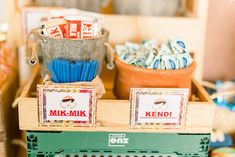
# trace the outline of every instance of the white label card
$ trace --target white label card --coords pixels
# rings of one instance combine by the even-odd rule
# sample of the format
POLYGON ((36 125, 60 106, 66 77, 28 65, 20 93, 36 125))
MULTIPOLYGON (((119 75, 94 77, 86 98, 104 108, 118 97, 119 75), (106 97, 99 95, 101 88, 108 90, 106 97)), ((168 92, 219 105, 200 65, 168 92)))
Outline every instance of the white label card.
POLYGON ((185 121, 185 117, 188 100, 189 93, 189 89, 183 88, 131 88, 131 107, 130 124, 137 127, 141 126, 141 127, 171 128, 183 128, 185 121))
POLYGON ((70 126, 86 126, 93 125, 95 122, 96 105, 95 96, 95 88, 91 86, 87 87, 82 87, 84 86, 79 87, 63 86, 64 87, 52 85, 47 86, 39 85, 38 88, 38 96, 39 124, 58 124, 70 126))

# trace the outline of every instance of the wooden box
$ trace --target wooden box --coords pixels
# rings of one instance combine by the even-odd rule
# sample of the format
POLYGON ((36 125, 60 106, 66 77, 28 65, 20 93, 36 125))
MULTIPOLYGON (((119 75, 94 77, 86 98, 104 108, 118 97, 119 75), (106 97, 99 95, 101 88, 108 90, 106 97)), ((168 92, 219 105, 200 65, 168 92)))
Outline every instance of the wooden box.
POLYGON ((44 126, 39 126, 38 121, 37 98, 35 97, 36 93, 36 84, 41 82, 40 76, 37 69, 35 70, 33 75, 27 86, 25 87, 24 91, 18 99, 19 119, 20 130, 26 130, 59 131, 116 131, 143 132, 168 132, 191 133, 210 133, 212 129, 215 107, 212 101, 202 86, 195 80, 192 81, 192 86, 193 94, 199 98, 199 101, 195 102, 190 101, 188 105, 188 109, 186 117, 186 127, 183 129, 168 129, 170 130, 162 129, 130 129, 129 125, 130 105, 129 100, 116 100, 112 92, 113 85, 113 81, 115 77, 115 73, 108 71, 104 71, 102 75, 103 79, 107 92, 103 99, 98 100, 97 113, 97 126, 89 128, 79 127, 64 127, 52 126, 48 127, 44 126), (111 115, 110 110, 115 111, 111 115), (111 76, 113 77, 106 77, 111 76))

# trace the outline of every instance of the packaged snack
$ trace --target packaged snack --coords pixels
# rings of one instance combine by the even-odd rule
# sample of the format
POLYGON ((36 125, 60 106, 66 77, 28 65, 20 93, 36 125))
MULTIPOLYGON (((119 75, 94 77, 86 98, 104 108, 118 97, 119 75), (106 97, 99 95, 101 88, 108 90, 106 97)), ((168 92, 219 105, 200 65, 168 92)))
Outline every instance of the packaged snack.
POLYGON ((190 64, 191 66, 192 60, 192 58, 189 53, 184 53, 182 54, 178 54, 177 57, 178 62, 179 66, 180 69, 187 68, 190 64))
POLYGON ((129 42, 126 42, 125 45, 129 51, 129 49, 132 49, 136 51, 138 50, 140 46, 137 44, 129 42))
POLYGON ((158 53, 158 50, 155 48, 151 49, 153 50, 148 54, 148 56, 146 60, 146 64, 149 65, 151 64, 155 57, 158 53))
POLYGON ((96 36, 95 31, 95 22, 93 21, 82 21, 81 24, 81 38, 91 38, 95 36, 96 36))
POLYGON ((76 38, 81 38, 81 19, 76 18, 72 16, 70 16, 66 18, 67 25, 66 26, 66 38, 73 38, 78 39, 76 38))
POLYGON ((62 19, 56 19, 58 20, 54 20, 45 22, 44 23, 42 26, 42 33, 46 36, 57 38, 63 38, 66 32, 66 21, 62 19))
POLYGON ((84 21, 93 21, 94 23, 94 36, 96 36, 102 33, 102 26, 104 22, 104 20, 103 16, 102 16, 99 14, 91 12, 78 10, 76 9, 78 13, 76 15, 81 17, 85 17, 84 21))
POLYGON ((42 31, 44 35, 56 38, 62 38, 66 37, 67 38, 76 39, 91 38, 99 35, 102 33, 103 17, 100 15, 95 13, 83 11, 76 9, 63 9, 65 10, 52 11, 49 16, 49 21, 43 22, 42 27, 42 31))
POLYGON ((75 16, 70 16, 66 17, 67 26, 66 33, 66 38, 72 38, 76 39, 81 38, 81 39, 86 38, 91 38, 95 36, 94 29, 95 29, 94 25, 95 23, 95 19, 89 19, 85 17, 75 16))
POLYGON ((123 57, 124 63, 125 61, 128 65, 136 56, 134 55, 129 53, 127 54, 123 57))
POLYGON ((136 62, 137 64, 138 60, 136 57, 132 59, 128 64, 137 65, 136 62))
POLYGON ((133 64, 140 67, 147 68, 146 59, 144 58, 138 58, 136 62, 133 64))
POLYGON ((172 69, 187 68, 192 63, 192 59, 186 47, 186 46, 182 40, 178 39, 173 42, 168 41, 160 45, 156 45, 156 41, 157 40, 153 39, 151 40, 142 42, 142 44, 137 44, 129 42, 126 42, 125 45, 116 45, 116 51, 119 58, 128 64, 130 64, 141 67, 163 70, 168 69, 172 69))
POLYGON ((174 70, 179 69, 179 64, 178 63, 175 55, 163 55, 162 58, 162 62, 164 63, 166 71, 167 70, 174 70))
POLYGON ((125 52, 126 51, 126 47, 123 45, 117 45, 115 46, 116 50, 118 56, 122 56, 125 52))
POLYGON ((173 54, 177 54, 187 52, 189 52, 187 48, 184 40, 180 39, 177 39, 173 41, 170 43, 171 48, 173 52, 173 54))
POLYGON ((148 68, 157 69, 159 70, 164 68, 162 64, 162 58, 161 60, 162 56, 160 55, 156 55, 158 56, 155 56, 153 61, 151 63, 149 67, 148 65, 148 68))
POLYGON ((153 48, 157 48, 157 43, 156 39, 150 39, 152 40, 148 40, 144 42, 143 43, 144 47, 149 50, 152 50, 153 48))
POLYGON ((163 43, 160 48, 159 53, 159 54, 164 55, 168 55, 172 54, 172 52, 168 44, 167 43, 163 43))

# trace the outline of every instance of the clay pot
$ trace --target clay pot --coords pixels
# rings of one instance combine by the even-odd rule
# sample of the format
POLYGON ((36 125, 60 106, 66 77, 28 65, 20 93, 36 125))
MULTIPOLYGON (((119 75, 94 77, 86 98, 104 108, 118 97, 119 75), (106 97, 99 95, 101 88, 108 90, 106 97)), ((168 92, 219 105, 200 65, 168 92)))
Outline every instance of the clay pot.
POLYGON ((115 62, 117 69, 117 74, 114 87, 114 92, 117 98, 120 99, 129 99, 129 94, 130 88, 139 87, 163 88, 189 88, 191 94, 191 86, 192 74, 196 67, 196 65, 195 60, 188 68, 184 69, 174 70, 160 70, 148 69, 139 67, 132 65, 127 64, 119 59, 117 55, 115 53, 115 62))

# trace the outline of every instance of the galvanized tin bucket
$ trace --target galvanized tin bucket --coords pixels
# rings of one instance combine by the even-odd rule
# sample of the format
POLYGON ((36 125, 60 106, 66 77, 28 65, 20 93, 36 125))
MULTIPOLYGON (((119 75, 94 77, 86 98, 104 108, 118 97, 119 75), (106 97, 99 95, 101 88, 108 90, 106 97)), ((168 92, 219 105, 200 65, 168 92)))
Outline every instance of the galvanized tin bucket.
POLYGON ((30 64, 36 64, 39 60, 41 72, 43 77, 49 72, 47 66, 48 62, 49 62, 56 58, 62 58, 67 59, 72 61, 77 60, 98 60, 99 62, 98 74, 101 73, 105 57, 107 57, 108 61, 107 67, 111 69, 114 65, 113 64, 113 55, 108 53, 106 44, 108 40, 109 32, 103 28, 102 34, 96 37, 87 39, 60 39, 48 37, 45 36, 40 33, 40 29, 35 29, 29 34, 27 42, 27 51, 28 59, 30 64))

